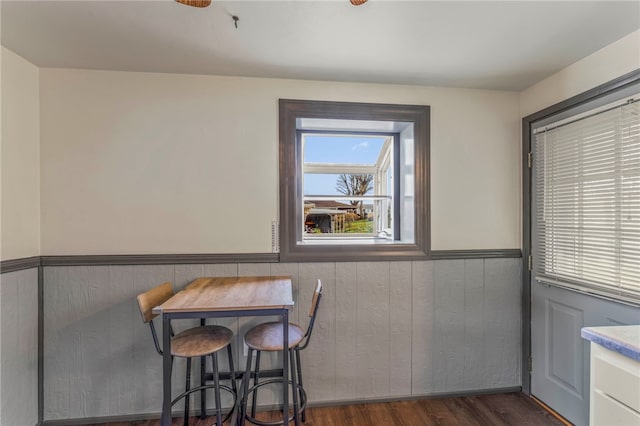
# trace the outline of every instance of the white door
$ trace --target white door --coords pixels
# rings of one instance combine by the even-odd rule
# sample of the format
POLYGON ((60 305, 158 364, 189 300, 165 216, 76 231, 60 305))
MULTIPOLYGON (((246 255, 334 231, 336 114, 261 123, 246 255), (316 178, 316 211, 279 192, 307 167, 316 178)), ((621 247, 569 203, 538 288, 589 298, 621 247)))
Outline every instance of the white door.
POLYGON ((609 104, 597 113, 587 112, 577 120, 566 116, 562 121, 538 125, 537 134, 531 136, 533 157, 531 173, 531 251, 533 258, 531 276, 531 394, 576 425, 587 425, 589 421, 589 379, 590 353, 589 343, 580 337, 582 327, 640 324, 640 307, 632 301, 639 293, 640 277, 640 179, 640 121, 637 117, 640 103, 626 102, 619 117, 609 104), (619 130, 622 117, 634 117, 630 129, 619 130), (626 298, 626 302, 614 301, 617 297, 626 298))

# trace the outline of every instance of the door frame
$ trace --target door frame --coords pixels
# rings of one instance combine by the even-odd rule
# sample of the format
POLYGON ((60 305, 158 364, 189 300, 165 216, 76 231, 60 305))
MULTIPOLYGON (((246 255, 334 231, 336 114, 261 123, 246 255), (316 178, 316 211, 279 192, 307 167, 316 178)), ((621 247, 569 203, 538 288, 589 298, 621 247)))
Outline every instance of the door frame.
POLYGON ((522 147, 521 156, 522 180, 522 274, 522 392, 531 396, 531 281, 530 261, 531 251, 531 197, 532 193, 531 180, 530 154, 532 150, 531 143, 532 123, 563 112, 630 86, 640 81, 640 68, 631 72, 584 92, 560 102, 527 116, 522 119, 522 147))

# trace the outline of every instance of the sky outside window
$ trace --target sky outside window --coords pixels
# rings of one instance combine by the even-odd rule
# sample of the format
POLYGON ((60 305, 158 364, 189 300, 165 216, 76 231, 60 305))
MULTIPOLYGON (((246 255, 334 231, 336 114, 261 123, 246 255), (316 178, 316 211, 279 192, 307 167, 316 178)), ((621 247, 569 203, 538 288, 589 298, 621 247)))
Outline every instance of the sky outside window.
MULTIPOLYGON (((358 164, 375 165, 386 138, 381 136, 335 136, 306 134, 303 157, 304 163, 343 164, 358 164)), ((304 173, 304 195, 341 195, 336 189, 337 175, 329 174, 314 174, 304 173)))

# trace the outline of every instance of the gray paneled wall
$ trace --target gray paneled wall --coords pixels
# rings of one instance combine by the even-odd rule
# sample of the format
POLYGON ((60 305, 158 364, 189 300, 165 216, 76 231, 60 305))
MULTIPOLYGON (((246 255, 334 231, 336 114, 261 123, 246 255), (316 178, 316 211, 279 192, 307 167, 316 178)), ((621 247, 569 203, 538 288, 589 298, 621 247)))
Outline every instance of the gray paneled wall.
MULTIPOLYGON (((290 320, 306 326, 311 296, 316 277, 322 279, 325 288, 311 345, 303 354, 305 384, 311 402, 322 402, 390 398, 520 386, 521 314, 520 258, 503 259, 444 260, 406 262, 336 263, 283 263, 143 266, 44 267, 44 420, 53 420, 158 413, 161 407, 161 357, 155 352, 148 328, 143 325, 135 303, 135 295, 165 281, 172 281, 178 290, 196 277, 222 275, 289 275, 293 277, 296 305, 290 320)), ((265 318, 219 319, 239 336, 265 318)), ((184 362, 176 360, 173 378, 174 389, 183 388, 184 362)), ((237 338, 234 348, 236 368, 245 368, 242 339, 237 338)), ((274 404, 277 392, 266 391, 260 395, 259 404, 274 404)), ((263 357, 265 367, 280 361, 277 354, 263 357)))
POLYGON ((0 370, 0 425, 7 425, 18 426, 23 425, 32 426, 38 424, 38 272, 37 268, 0 274, 0 370))

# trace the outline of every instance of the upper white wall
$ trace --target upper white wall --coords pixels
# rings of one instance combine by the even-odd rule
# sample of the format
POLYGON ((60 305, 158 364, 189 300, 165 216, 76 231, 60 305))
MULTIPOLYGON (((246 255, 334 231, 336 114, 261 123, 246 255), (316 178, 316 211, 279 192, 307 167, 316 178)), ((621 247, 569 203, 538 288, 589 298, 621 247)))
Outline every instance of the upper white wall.
POLYGON ((575 63, 570 66, 521 92, 520 102, 521 116, 524 117, 552 105, 588 90, 635 70, 640 68, 640 29, 575 63))
POLYGON ((432 249, 519 248, 519 126, 518 93, 405 86, 205 76, 54 69, 40 69, 42 189, 42 255, 153 253, 245 253, 270 251, 271 221, 278 218, 278 98, 431 105, 432 249))
POLYGON ((2 196, 1 211, 0 259, 6 260, 40 255, 40 173, 39 92, 39 68, 2 46, 1 80, 2 90, 1 171, 1 192, 2 196))

